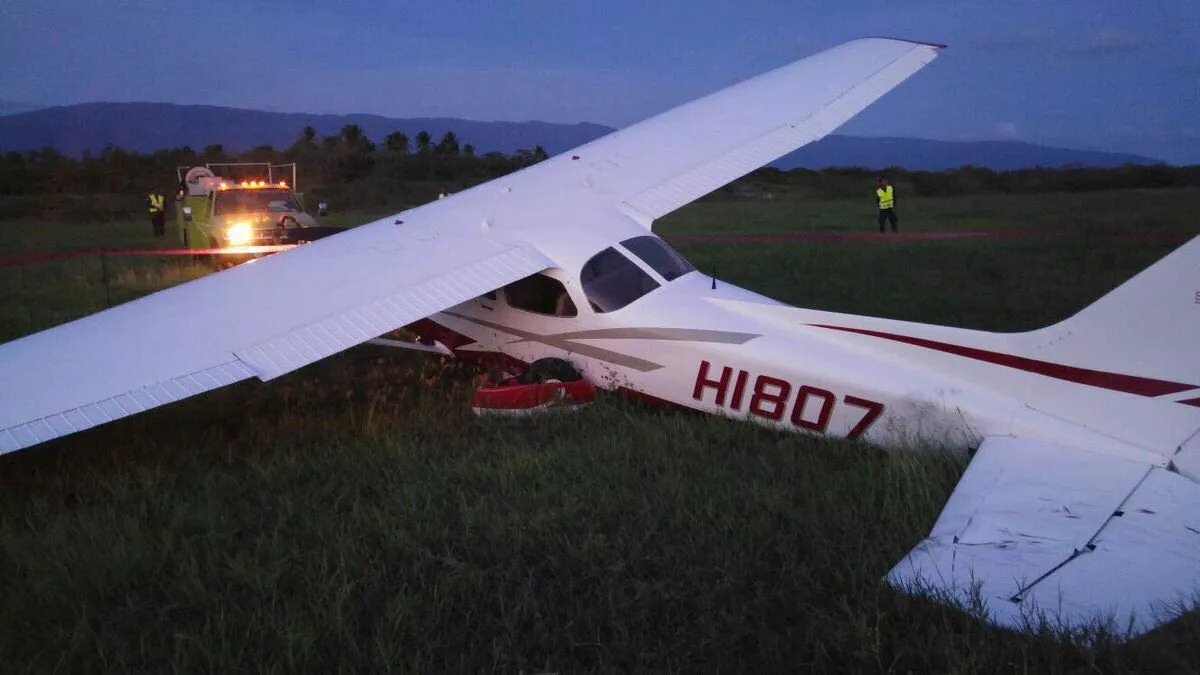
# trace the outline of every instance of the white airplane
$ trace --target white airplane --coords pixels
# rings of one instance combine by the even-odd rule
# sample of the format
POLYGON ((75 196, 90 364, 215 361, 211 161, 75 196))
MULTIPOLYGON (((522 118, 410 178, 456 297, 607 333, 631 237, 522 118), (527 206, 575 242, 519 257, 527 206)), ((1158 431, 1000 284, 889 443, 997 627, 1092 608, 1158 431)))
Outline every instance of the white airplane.
POLYGON ((957 600, 982 599, 990 622, 1018 628, 1036 614, 1069 626, 1107 617, 1135 635, 1173 617, 1196 597, 1200 557, 1200 240, 1193 240, 1075 316, 1049 328, 1016 334, 997 334, 795 308, 703 275, 651 231, 654 220, 805 144, 821 138, 934 59, 938 45, 872 37, 845 44, 699 99, 509 176, 305 246, 203 278, 0 346, 0 452, 13 451, 250 377, 265 381, 424 318, 459 337, 451 343, 460 354, 494 352, 525 362, 548 356, 568 358, 596 385, 682 406, 790 429, 903 447, 925 444, 978 450, 930 535, 886 576, 897 587, 957 600), (278 291, 298 286, 311 290, 301 296, 278 291))

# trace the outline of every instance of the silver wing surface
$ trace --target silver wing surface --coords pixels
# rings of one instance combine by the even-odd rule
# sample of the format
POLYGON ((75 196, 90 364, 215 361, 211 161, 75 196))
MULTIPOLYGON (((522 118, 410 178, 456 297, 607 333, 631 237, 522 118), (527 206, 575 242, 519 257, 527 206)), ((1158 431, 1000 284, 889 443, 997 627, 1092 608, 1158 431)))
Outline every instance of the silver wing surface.
POLYGON ((1099 620, 1123 635, 1137 635, 1177 616, 1196 602, 1200 588, 1200 485, 1168 469, 1043 442, 993 437, 985 440, 927 538, 889 572, 888 582, 903 589, 954 600, 969 608, 983 611, 990 622, 1014 628, 1037 627, 1087 628, 1099 620))
POLYGON ((703 97, 589 143, 532 168, 542 187, 554 185, 558 191, 549 194, 594 195, 650 228, 652 221, 804 145, 824 137, 936 58, 940 45, 882 38, 867 38, 849 42, 703 97))
POLYGON ((517 173, 439 201, 280 254, 229 270, 0 346, 0 452, 12 451, 253 376, 264 381, 579 255, 598 238, 617 239, 604 220, 632 218, 648 227, 652 220, 796 148, 824 136, 934 58, 936 46, 899 40, 873 38, 850 42, 692 102, 517 173))
POLYGON ((272 257, 260 259, 0 346, 0 452, 12 451, 251 377, 267 380, 554 265, 552 261, 529 245, 504 243, 454 222, 397 226, 390 218, 272 257))

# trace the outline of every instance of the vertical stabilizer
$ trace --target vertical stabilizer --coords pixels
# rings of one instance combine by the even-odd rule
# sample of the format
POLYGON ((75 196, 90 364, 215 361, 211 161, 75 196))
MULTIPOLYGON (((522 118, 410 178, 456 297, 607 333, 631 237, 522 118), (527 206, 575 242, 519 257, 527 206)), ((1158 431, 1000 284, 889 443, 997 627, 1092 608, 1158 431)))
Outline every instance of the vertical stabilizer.
POLYGON ((1103 370, 1200 386, 1200 237, 1196 237, 1075 315, 1053 326, 1027 334, 1029 356, 1103 370))

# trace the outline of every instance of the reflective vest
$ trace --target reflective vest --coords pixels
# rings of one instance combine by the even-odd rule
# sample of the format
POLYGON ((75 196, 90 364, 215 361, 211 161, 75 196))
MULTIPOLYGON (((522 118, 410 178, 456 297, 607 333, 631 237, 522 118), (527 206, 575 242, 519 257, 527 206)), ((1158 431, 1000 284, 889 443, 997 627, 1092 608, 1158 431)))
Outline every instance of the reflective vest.
POLYGON ((894 205, 893 186, 890 185, 885 188, 877 188, 877 195, 880 209, 891 209, 894 205))
POLYGON ((149 212, 154 213, 163 210, 164 202, 164 196, 157 194, 152 194, 148 196, 149 202, 149 212))

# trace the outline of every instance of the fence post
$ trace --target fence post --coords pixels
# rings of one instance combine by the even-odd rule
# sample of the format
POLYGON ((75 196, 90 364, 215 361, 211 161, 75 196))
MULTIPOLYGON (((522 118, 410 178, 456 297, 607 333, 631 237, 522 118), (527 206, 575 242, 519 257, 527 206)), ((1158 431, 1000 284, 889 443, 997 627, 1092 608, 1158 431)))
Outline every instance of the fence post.
POLYGON ((111 308, 111 299, 109 283, 109 279, 106 260, 106 255, 102 253, 100 256, 102 271, 102 279, 104 286, 106 302, 106 308, 111 308))

